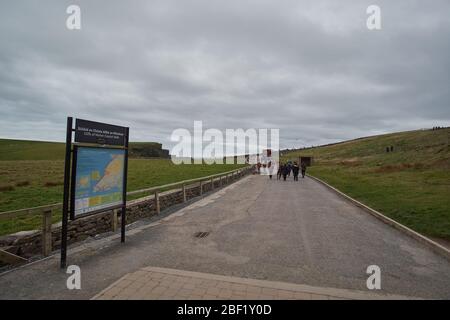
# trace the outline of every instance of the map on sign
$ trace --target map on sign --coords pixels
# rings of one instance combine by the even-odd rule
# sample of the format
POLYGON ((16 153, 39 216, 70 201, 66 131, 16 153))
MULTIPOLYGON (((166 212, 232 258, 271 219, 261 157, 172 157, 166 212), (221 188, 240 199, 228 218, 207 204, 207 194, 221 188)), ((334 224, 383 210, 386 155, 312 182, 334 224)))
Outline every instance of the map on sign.
POLYGON ((120 149, 78 147, 77 151, 74 202, 74 214, 75 216, 113 207, 123 204, 123 188, 125 151, 120 149))

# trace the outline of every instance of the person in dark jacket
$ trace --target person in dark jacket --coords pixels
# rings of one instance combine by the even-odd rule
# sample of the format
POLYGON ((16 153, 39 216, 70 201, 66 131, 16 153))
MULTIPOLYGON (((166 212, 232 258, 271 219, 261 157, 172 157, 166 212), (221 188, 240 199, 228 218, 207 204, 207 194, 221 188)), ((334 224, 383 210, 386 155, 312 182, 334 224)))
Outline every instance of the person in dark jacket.
POLYGON ((302 178, 304 178, 306 173, 306 165, 305 163, 301 163, 301 168, 302 178))
POLYGON ((278 167, 277 176, 277 180, 280 180, 282 175, 283 165, 281 162, 278 167))
POLYGON ((300 168, 299 167, 297 163, 298 162, 294 162, 293 167, 292 165, 292 170, 294 178, 294 181, 298 181, 298 177, 300 168))
POLYGON ((283 166, 282 172, 283 178, 283 180, 286 181, 286 179, 290 171, 290 167, 286 164, 284 165, 283 166))
POLYGON ((292 169, 292 163, 290 160, 287 164, 288 168, 288 175, 287 173, 288 177, 289 177, 291 173, 292 169))

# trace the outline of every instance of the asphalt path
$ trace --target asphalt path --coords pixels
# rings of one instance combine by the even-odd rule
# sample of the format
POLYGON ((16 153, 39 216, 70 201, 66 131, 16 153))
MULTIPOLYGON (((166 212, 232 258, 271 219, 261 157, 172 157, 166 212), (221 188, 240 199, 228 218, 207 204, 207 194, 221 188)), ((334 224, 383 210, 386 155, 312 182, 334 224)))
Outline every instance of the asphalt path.
POLYGON ((376 265, 381 268, 381 289, 376 293, 405 295, 414 297, 450 299, 450 262, 410 237, 378 220, 314 180, 306 178, 297 182, 290 178, 286 181, 271 180, 264 176, 249 176, 212 194, 207 194, 200 200, 131 226, 125 244, 120 244, 117 233, 100 240, 91 240, 69 252, 68 263, 80 266, 82 274, 82 290, 67 290, 66 285, 67 274, 58 268, 57 256, 19 269, 0 276, 0 299, 83 299, 90 298, 125 274, 146 266, 168 268, 264 280, 278 281, 323 287, 362 290, 366 290, 367 266, 376 265), (209 232, 205 238, 195 238, 197 232, 209 232))

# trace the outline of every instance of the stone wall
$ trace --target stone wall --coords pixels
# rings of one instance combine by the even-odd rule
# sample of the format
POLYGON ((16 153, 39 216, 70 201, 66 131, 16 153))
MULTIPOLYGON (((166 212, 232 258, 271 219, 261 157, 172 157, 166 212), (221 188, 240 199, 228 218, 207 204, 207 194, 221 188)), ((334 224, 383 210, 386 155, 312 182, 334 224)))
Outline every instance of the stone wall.
MULTIPOLYGON (((113 230, 113 212, 109 211, 77 219, 73 221, 69 221, 68 228, 68 245, 72 244, 100 234, 108 232, 113 230)), ((0 237, 0 248, 20 256, 27 258, 41 254, 42 250, 42 232, 38 230, 20 232, 6 236, 0 237)), ((156 208, 154 195, 132 201, 127 204, 127 212, 126 223, 129 224, 138 220, 156 215, 156 208)), ((180 189, 164 192, 159 194, 160 204, 160 210, 162 211, 174 205, 183 203, 183 191, 180 189)), ((60 248, 61 242, 61 223, 52 225, 52 250, 56 250, 60 248)), ((186 186, 186 201, 200 196, 200 188, 199 183, 186 186)), ((245 169, 240 173, 235 175, 231 178, 222 178, 222 185, 226 185, 252 172, 252 169, 245 169)), ((205 181, 203 184, 203 193, 212 191, 211 181, 205 181)), ((220 188, 221 182, 217 179, 214 183, 214 188, 220 188)), ((118 213, 118 228, 120 231, 120 210, 118 213)))
MULTIPOLYGON (((85 240, 86 238, 110 231, 112 230, 112 212, 105 212, 71 221, 69 221, 68 228, 68 243, 69 245, 79 241, 85 240)), ((7 247, 7 251, 26 258, 42 253, 42 232, 39 230, 33 230, 31 231, 24 231, 9 235, 0 237, 0 248, 7 247)), ((61 242, 61 223, 57 223, 52 226, 52 249, 55 250, 60 248, 61 242)))

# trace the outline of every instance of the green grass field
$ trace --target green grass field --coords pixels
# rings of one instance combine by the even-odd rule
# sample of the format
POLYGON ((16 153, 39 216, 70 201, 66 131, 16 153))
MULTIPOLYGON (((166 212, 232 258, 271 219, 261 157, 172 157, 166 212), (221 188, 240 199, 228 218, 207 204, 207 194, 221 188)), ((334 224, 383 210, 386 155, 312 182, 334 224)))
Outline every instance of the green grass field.
MULTIPOLYGON (((64 145, 56 143, 46 143, 22 141, 16 141, 0 140, 0 169, 0 212, 1 212, 62 202, 64 162, 62 159, 64 154, 64 145), (3 160, 11 157, 23 160, 3 160), (29 160, 34 158, 35 157, 39 160, 29 160)), ((171 160, 163 159, 129 159, 128 191, 131 191, 174 182, 201 177, 228 171, 242 167, 238 165, 174 165, 171 160)), ((16 219, 0 219, 0 235, 8 234, 14 232, 39 228, 41 221, 41 216, 35 216, 25 215, 16 219)), ((60 220, 60 216, 55 214, 54 221, 60 220)))
POLYGON ((34 141, 18 140, 0 139, 0 161, 15 160, 60 160, 64 159, 65 149, 65 144, 56 142, 40 142, 34 141))
POLYGON ((312 155, 314 159, 314 165, 308 169, 308 173, 325 181, 343 192, 405 225, 423 234, 433 237, 450 240, 450 149, 449 144, 450 128, 438 130, 424 130, 390 134, 351 141, 334 145, 307 149, 288 153, 283 156, 283 160, 297 160, 299 155, 312 155), (386 152, 386 146, 394 146, 394 152, 386 152))

